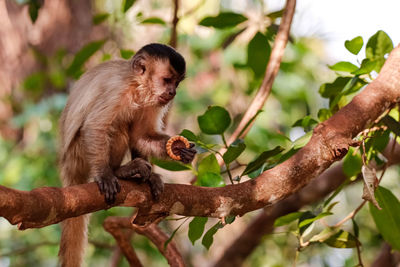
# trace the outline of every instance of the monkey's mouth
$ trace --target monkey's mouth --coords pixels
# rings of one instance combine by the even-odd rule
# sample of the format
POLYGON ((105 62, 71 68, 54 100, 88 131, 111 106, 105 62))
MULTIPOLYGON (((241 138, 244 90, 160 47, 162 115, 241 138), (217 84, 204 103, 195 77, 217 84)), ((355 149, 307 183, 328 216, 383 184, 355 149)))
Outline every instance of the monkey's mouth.
POLYGON ((172 100, 173 97, 168 97, 161 95, 160 97, 159 95, 159 100, 160 104, 166 104, 171 100, 172 100))

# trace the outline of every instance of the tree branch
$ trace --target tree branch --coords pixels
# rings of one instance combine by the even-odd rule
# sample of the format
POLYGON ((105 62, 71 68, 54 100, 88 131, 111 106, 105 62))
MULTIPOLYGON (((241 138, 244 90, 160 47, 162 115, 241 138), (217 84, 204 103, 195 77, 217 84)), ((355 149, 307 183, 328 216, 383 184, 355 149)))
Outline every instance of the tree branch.
POLYGON ((174 4, 173 17, 172 24, 170 41, 169 43, 171 47, 176 48, 177 46, 177 25, 179 21, 178 13, 179 7, 179 0, 173 0, 174 4))
POLYGON ((134 249, 130 243, 133 232, 132 227, 124 227, 119 220, 115 217, 108 217, 111 218, 116 218, 110 220, 106 219, 103 224, 104 229, 112 235, 115 239, 121 252, 123 253, 127 260, 130 266, 141 267, 143 266, 134 249))
MULTIPOLYGON (((188 216, 204 216, 222 218, 228 215, 242 215, 246 213, 275 203, 299 190, 320 174, 334 162, 343 157, 352 143, 352 137, 374 121, 386 108, 400 100, 400 47, 396 47, 391 53, 377 78, 371 83, 346 106, 329 119, 316 127, 309 143, 290 158, 281 164, 263 173, 255 179, 238 184, 230 185, 220 188, 209 188, 178 184, 166 184, 165 189, 158 202, 153 201, 147 184, 138 184, 126 181, 119 181, 122 188, 113 206, 123 206, 138 207, 138 213, 132 222, 139 225, 145 225, 171 214, 176 214, 188 216)), ((95 183, 88 183, 83 185, 60 188, 47 187, 35 189, 29 192, 16 190, 0 186, 0 216, 5 217, 11 224, 18 224, 19 229, 41 227, 59 222, 67 218, 81 215, 112 207, 105 204, 104 199, 95 183)))
MULTIPOLYGON (((164 256, 167 260, 170 266, 177 267, 181 267, 185 266, 183 259, 176 246, 173 241, 169 242, 165 248, 164 245, 167 240, 168 240, 168 236, 164 233, 161 230, 156 224, 151 224, 146 227, 141 227, 134 225, 132 225, 129 217, 108 217, 104 222, 103 227, 115 237, 121 249, 125 256, 128 256, 132 254, 133 250, 132 246, 127 241, 126 243, 126 238, 119 234, 125 229, 128 230, 133 230, 140 234, 145 236, 150 239, 153 243, 164 256)), ((135 266, 143 266, 141 265, 132 265, 135 266)))

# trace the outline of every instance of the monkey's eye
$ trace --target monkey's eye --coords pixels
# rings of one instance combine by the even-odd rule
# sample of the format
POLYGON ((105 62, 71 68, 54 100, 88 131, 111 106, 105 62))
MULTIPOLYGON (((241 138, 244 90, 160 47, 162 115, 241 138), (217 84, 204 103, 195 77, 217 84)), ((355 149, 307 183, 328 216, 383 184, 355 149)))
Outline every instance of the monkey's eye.
POLYGON ((164 82, 168 84, 172 83, 172 78, 163 78, 164 82))

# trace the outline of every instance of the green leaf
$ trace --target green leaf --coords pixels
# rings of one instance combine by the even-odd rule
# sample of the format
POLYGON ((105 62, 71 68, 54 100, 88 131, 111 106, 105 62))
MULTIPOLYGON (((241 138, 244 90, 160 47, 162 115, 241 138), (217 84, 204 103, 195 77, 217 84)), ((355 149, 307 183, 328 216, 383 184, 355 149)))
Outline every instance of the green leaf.
POLYGON ((276 20, 277 18, 282 17, 284 10, 285 9, 283 9, 273 12, 270 13, 265 16, 268 17, 272 20, 276 20))
POLYGON ((343 89, 346 85, 351 79, 350 77, 338 77, 334 82, 330 83, 326 83, 320 86, 319 92, 323 98, 330 98, 339 94, 343 89))
POLYGON ((145 24, 157 24, 165 26, 166 24, 166 22, 160 18, 158 17, 152 17, 145 19, 140 23, 145 24))
POLYGON ((330 107, 333 108, 337 106, 335 105, 340 105, 340 102, 343 98, 343 96, 349 95, 356 92, 362 88, 366 83, 365 81, 361 79, 357 76, 355 76, 348 81, 342 90, 342 92, 338 93, 333 99, 333 101, 331 97, 330 102, 330 107))
POLYGON ((23 85, 24 85, 24 89, 31 92, 43 92, 45 85, 46 81, 45 74, 42 72, 36 72, 32 74, 25 78, 23 85))
POLYGON ((200 186, 209 187, 221 187, 225 186, 225 184, 223 180, 223 178, 220 174, 211 172, 205 172, 200 175, 199 174, 196 183, 196 185, 200 186))
POLYGON ((155 158, 152 158, 151 162, 156 165, 164 169, 172 171, 180 171, 189 170, 192 168, 187 165, 184 165, 184 164, 177 161, 164 160, 155 158))
POLYGON ((349 62, 342 61, 328 67, 334 71, 351 72, 355 71, 359 68, 357 66, 349 62))
POLYGON ((332 247, 339 248, 353 248, 357 246, 357 244, 358 240, 350 233, 342 230, 339 230, 338 232, 331 236, 322 243, 324 243, 332 247))
POLYGON ((200 176, 203 173, 210 172, 218 174, 220 174, 220 167, 216 158, 214 154, 211 154, 201 160, 198 166, 198 172, 200 176))
POLYGON ((29 5, 28 9, 29 13, 32 23, 35 23, 38 17, 39 9, 42 7, 43 1, 39 0, 30 0, 28 5, 29 5))
POLYGON ((208 250, 212 244, 213 242, 213 237, 216 233, 218 230, 218 229, 222 228, 222 226, 220 222, 210 228, 205 234, 203 237, 202 242, 203 246, 208 250))
POLYGON ((125 59, 128 59, 133 58, 131 57, 135 54, 134 51, 127 49, 120 49, 120 53, 121 57, 125 59))
POLYGON ((361 49, 363 45, 363 38, 360 36, 359 36, 349 41, 350 40, 346 40, 345 42, 345 46, 348 51, 355 55, 357 55, 361 49))
POLYGON ((298 219, 302 216, 303 212, 293 212, 286 215, 280 217, 275 220, 274 225, 276 227, 277 227, 281 226, 286 225, 298 219))
POLYGON ((212 135, 215 134, 222 134, 229 126, 231 122, 231 119, 229 113, 223 107, 217 106, 211 106, 213 107, 209 107, 207 111, 202 115, 198 117, 198 121, 200 129, 203 133, 212 135))
POLYGON ((228 164, 232 162, 245 150, 246 146, 243 140, 241 139, 237 139, 230 145, 225 153, 224 152, 223 158, 225 163, 228 164))
POLYGON ((392 117, 388 115, 385 116, 385 117, 380 120, 388 127, 390 131, 392 131, 395 135, 400 136, 400 123, 397 121, 392 117))
POLYGON ((137 1, 135 0, 124 0, 122 6, 123 8, 122 9, 125 14, 126 12, 126 11, 130 9, 130 7, 137 1))
POLYGON ((361 156, 358 152, 354 155, 355 148, 350 147, 348 152, 343 161, 343 166, 342 164, 343 171, 346 176, 350 178, 351 177, 356 176, 361 172, 361 168, 363 164, 361 156))
POLYGON ((298 151, 297 150, 303 147, 308 143, 311 138, 312 134, 311 130, 310 132, 308 132, 299 138, 294 141, 292 145, 294 150, 298 151))
POLYGON ((377 66, 375 68, 376 71, 379 72, 385 61, 385 57, 384 56, 389 53, 390 53, 393 48, 393 43, 389 36, 383 31, 380 30, 369 39, 366 46, 366 57, 372 60, 377 62, 377 66))
POLYGON ((313 237, 309 239, 309 242, 320 242, 322 243, 330 237, 339 231, 340 230, 336 228, 332 228, 329 227, 325 228, 319 233, 313 236, 313 237))
POLYGON ((229 27, 233 27, 247 20, 248 19, 244 16, 240 14, 231 12, 223 12, 213 17, 211 16, 203 18, 199 23, 199 25, 209 27, 219 28, 220 29, 229 27))
POLYGON ((277 145, 274 149, 265 151, 260 154, 256 159, 249 163, 241 175, 241 176, 246 175, 260 168, 269 158, 277 155, 283 151, 285 149, 277 145))
POLYGON ((367 59, 363 59, 363 60, 360 67, 356 70, 352 72, 352 74, 357 75, 369 74, 371 72, 375 69, 377 65, 377 61, 371 61, 370 59, 366 58, 367 59))
POLYGON ((352 220, 353 229, 355 237, 357 237, 358 239, 359 235, 359 227, 357 223, 354 219, 353 217, 352 220))
POLYGON ((186 129, 184 129, 179 135, 184 137, 189 140, 187 141, 195 142, 199 140, 197 136, 191 131, 186 129))
POLYGON ((92 22, 93 20, 93 24, 97 25, 101 23, 106 20, 109 16, 111 14, 107 13, 101 13, 97 14, 93 17, 92 22))
POLYGON ((193 245, 203 234, 205 226, 206 222, 207 224, 208 218, 206 217, 195 217, 189 224, 189 229, 188 236, 193 245))
POLYGON ((299 228, 302 228, 308 226, 317 220, 321 219, 322 218, 334 214, 330 212, 322 212, 316 216, 309 218, 305 218, 300 221, 299 222, 299 228))
POLYGON ((71 64, 68 68, 67 70, 67 74, 76 78, 78 79, 81 68, 86 61, 105 44, 105 40, 101 40, 99 41, 95 41, 88 44, 84 46, 81 50, 77 52, 71 64))
POLYGON ((196 183, 196 185, 210 187, 220 187, 225 185, 222 177, 220 174, 220 167, 216 158, 214 154, 210 154, 210 155, 206 157, 199 163, 198 168, 198 175, 196 183))
POLYGON ((263 33, 257 32, 251 41, 249 42, 247 52, 247 64, 253 71, 256 77, 262 77, 265 71, 268 62, 270 57, 271 49, 268 39, 263 33))
POLYGON ((400 250, 400 204, 399 200, 395 197, 391 191, 383 187, 379 186, 375 192, 375 196, 382 210, 377 209, 373 204, 369 203, 370 211, 377 227, 379 231, 382 235, 385 240, 391 245, 393 249, 400 250))
POLYGON ((318 124, 318 122, 316 120, 312 119, 310 115, 308 115, 303 118, 296 121, 292 126, 293 127, 303 127, 306 133, 312 129, 312 126, 318 124))
POLYGON ((331 110, 323 108, 319 110, 317 115, 319 120, 321 121, 319 122, 322 122, 328 119, 333 115, 331 110))
POLYGON ((181 227, 188 219, 187 217, 180 225, 176 228, 168 239, 168 240, 165 241, 164 246, 164 251, 169 243, 170 243, 177 232, 181 227))
POLYGON ((315 215, 309 211, 306 211, 301 214, 301 215, 298 222, 299 233, 302 235, 306 229, 310 226, 310 224, 304 225, 301 228, 300 225, 304 220, 315 218, 315 215))
POLYGON ((332 228, 326 227, 328 228, 323 229, 320 233, 312 237, 309 241, 310 242, 319 242, 324 243, 332 247, 339 248, 352 248, 356 247, 358 242, 359 242, 353 235, 348 232, 336 228, 332 228))

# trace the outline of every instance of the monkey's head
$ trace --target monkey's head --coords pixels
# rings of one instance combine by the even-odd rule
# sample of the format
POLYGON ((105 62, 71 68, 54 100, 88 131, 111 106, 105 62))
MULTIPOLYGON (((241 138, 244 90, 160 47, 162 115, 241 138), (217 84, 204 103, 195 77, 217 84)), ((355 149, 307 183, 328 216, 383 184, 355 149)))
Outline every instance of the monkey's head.
POLYGON ((176 51, 172 48, 166 45, 155 43, 151 43, 141 48, 132 59, 131 64, 133 70, 137 81, 138 81, 142 96, 144 96, 143 100, 150 104, 159 105, 163 106, 170 102, 174 97, 176 93, 176 89, 181 81, 184 79, 186 70, 186 64, 184 58, 176 51))

